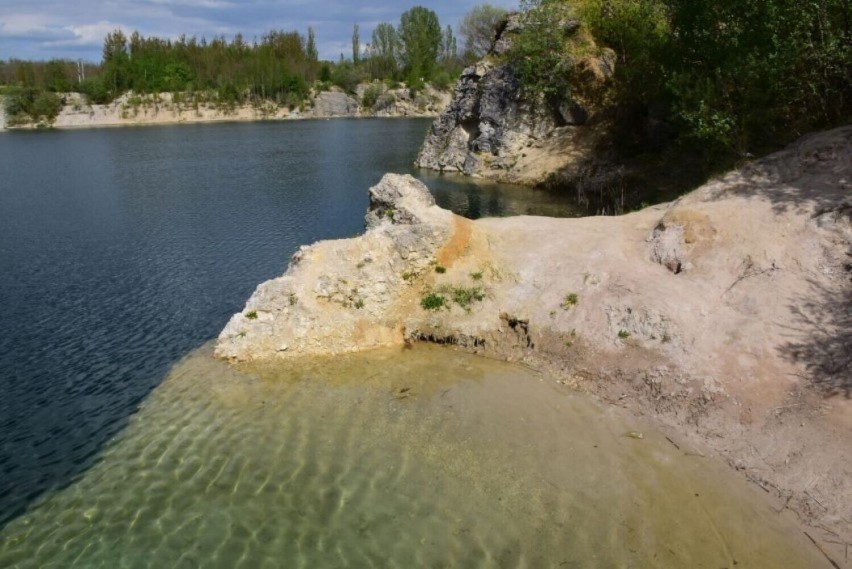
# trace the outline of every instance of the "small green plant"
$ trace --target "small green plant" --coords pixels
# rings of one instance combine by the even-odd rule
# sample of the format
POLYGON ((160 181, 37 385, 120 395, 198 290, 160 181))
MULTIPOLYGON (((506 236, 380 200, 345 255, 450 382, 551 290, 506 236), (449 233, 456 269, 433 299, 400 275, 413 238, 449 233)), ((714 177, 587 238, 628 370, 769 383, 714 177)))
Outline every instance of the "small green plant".
POLYGON ((429 293, 421 299, 421 307, 426 310, 437 310, 441 308, 445 307, 446 303, 445 297, 439 294, 433 293, 429 293))
POLYGON ((402 277, 406 282, 410 282, 414 280, 418 274, 412 271, 406 271, 402 273, 402 277))
POLYGON ((553 318, 556 316, 557 312, 555 310, 551 310, 549 314, 550 317, 553 318))
POLYGON ((377 84, 373 84, 368 87, 365 91, 362 97, 362 105, 366 108, 371 109, 376 103, 379 98, 383 92, 382 86, 377 84))
POLYGON ((395 210, 393 208, 389 208, 385 210, 384 214, 386 218, 393 220, 395 214, 395 210))
POLYGON ((479 272, 474 272, 470 274, 470 277, 475 281, 481 281, 483 277, 483 272, 481 271, 477 271, 479 272))
POLYGON ((298 299, 295 293, 290 293, 288 296, 288 300, 291 307, 297 303, 298 299))
POLYGON ((565 343, 565 347, 570 348, 573 346, 573 342, 571 341, 566 341, 565 343))
POLYGON ((470 288, 456 288, 452 289, 452 297, 454 302, 467 311, 473 301, 482 301, 485 296, 483 290, 478 287, 474 287, 470 288))
POLYGON ((251 311, 246 314, 246 318, 250 320, 253 320, 258 318, 258 316, 257 312, 253 310, 254 311, 251 311))
POLYGON ((574 306, 578 304, 578 295, 575 293, 568 293, 565 297, 561 305, 563 309, 567 310, 574 306))
POLYGON ((624 330, 620 330, 618 333, 618 338, 623 340, 629 338, 631 334, 628 331, 624 330))
POLYGON ((238 336, 241 338, 245 338, 247 334, 248 333, 244 330, 238 333, 238 336))
POLYGON ((360 299, 360 298, 355 301, 354 306, 357 309, 361 309, 364 307, 364 303, 363 299, 360 299))
POLYGON ((435 272, 441 274, 447 273, 446 272, 446 268, 440 265, 436 265, 435 268, 435 272))

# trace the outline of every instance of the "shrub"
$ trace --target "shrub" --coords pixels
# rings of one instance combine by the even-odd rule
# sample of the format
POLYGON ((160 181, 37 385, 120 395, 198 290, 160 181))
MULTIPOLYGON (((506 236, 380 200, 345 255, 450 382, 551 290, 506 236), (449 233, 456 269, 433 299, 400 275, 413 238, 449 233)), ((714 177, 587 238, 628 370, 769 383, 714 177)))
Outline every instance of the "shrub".
POLYGON ((565 296, 561 305, 563 309, 569 309, 574 306, 578 303, 578 295, 575 293, 570 293, 565 296))
POLYGON ((250 320, 253 320, 258 318, 257 312, 255 311, 251 311, 247 313, 246 314, 246 318, 250 320))
POLYGON ((481 301, 485 298, 484 291, 478 287, 473 287, 471 288, 456 288, 452 289, 452 297, 454 302, 464 309, 468 311, 473 301, 481 301))
POLYGON ((446 301, 445 297, 439 294, 433 293, 429 293, 421 299, 421 307, 426 310, 437 310, 446 306, 446 301))
POLYGON ((383 93, 382 85, 373 83, 364 91, 361 102, 363 107, 371 109, 374 107, 379 98, 383 93))
POLYGON ((392 106, 397 100, 396 96, 392 93, 384 93, 378 97, 377 101, 373 104, 373 111, 378 112, 386 109, 392 106))

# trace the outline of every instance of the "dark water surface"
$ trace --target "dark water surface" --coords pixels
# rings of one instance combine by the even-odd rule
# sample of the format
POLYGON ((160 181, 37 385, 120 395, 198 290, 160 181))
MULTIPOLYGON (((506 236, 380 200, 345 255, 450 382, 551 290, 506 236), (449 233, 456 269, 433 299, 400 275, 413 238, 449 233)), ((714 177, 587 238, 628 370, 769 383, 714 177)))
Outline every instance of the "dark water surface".
MULTIPOLYGON (((0 527, 48 489, 63 487, 92 464, 103 444, 116 434, 177 359, 216 335, 232 313, 239 310, 258 283, 283 272, 290 254, 301 244, 360 233, 369 188, 387 171, 408 172, 429 120, 336 120, 283 123, 228 124, 0 134, 0 527)), ((572 209, 551 196, 431 175, 426 178, 441 203, 471 217, 512 213, 570 214, 572 209)))

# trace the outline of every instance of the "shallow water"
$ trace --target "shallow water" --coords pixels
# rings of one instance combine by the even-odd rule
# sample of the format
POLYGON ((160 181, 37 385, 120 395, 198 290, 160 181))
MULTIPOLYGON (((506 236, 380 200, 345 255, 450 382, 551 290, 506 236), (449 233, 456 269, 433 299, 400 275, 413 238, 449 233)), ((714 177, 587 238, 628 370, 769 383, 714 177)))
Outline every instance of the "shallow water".
POLYGON ((235 368, 211 358, 209 345, 185 358, 143 404, 126 429, 108 444, 97 463, 66 488, 43 497, 32 509, 0 530, 0 567, 454 567, 813 568, 822 566, 802 537, 739 478, 703 458, 684 455, 659 436, 612 408, 603 408, 524 369, 434 347, 422 346, 285 365, 235 368), (638 428, 646 435, 642 440, 625 436, 638 428))

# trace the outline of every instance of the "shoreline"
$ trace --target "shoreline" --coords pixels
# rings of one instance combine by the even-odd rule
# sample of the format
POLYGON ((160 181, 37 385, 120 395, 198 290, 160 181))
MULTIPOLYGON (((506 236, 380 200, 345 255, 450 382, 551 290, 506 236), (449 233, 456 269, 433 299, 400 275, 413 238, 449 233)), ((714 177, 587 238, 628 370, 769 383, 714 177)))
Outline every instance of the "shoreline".
POLYGON ((87 124, 56 126, 31 126, 4 128, 0 127, 0 132, 72 131, 78 130, 147 127, 164 126, 223 124, 256 123, 278 123, 312 121, 345 120, 394 120, 417 119, 429 119, 434 117, 429 115, 415 116, 402 116, 351 115, 351 116, 319 117, 246 118, 235 118, 231 117, 190 121, 182 120, 155 122, 129 122, 102 124, 87 124))
POLYGON ((843 317, 850 289, 847 257, 852 247, 852 218, 849 214, 849 165, 852 161, 852 126, 802 138, 788 149, 711 182, 677 200, 618 217, 561 218, 523 217, 469 221, 436 207, 427 189, 410 177, 388 175, 372 190, 365 235, 347 240, 321 242, 299 249, 284 276, 260 284, 242 312, 234 315, 219 337, 216 356, 233 361, 274 360, 428 342, 528 365, 567 387, 587 392, 655 423, 678 450, 697 448, 729 465, 775 500, 777 511, 793 510, 803 528, 835 562, 848 566, 843 546, 852 542, 852 455, 852 384, 846 370, 830 367, 849 347, 843 317))
POLYGON ((9 126, 5 120, 5 114, 0 110, 0 131, 61 130, 138 126, 254 122, 274 122, 298 120, 322 120, 342 118, 425 118, 434 119, 449 99, 450 94, 429 88, 424 94, 422 99, 413 100, 404 88, 395 91, 394 102, 379 110, 363 108, 354 97, 337 89, 320 93, 314 96, 308 109, 303 111, 291 110, 268 101, 258 105, 246 104, 223 109, 209 104, 175 102, 172 93, 164 93, 140 97, 127 93, 110 104, 98 105, 87 104, 82 95, 75 93, 67 94, 61 112, 49 123, 29 123, 9 126))

